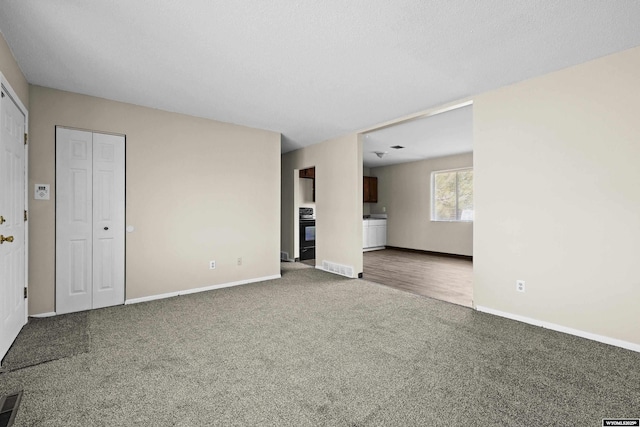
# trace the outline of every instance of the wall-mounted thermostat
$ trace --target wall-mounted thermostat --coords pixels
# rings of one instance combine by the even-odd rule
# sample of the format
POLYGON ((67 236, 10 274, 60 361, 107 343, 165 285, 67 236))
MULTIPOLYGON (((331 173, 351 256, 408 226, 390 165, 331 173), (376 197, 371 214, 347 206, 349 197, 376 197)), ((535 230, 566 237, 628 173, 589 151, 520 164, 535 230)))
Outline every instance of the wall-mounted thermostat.
POLYGON ((50 185, 48 184, 35 184, 35 188, 34 197, 35 200, 49 200, 50 198, 50 185))

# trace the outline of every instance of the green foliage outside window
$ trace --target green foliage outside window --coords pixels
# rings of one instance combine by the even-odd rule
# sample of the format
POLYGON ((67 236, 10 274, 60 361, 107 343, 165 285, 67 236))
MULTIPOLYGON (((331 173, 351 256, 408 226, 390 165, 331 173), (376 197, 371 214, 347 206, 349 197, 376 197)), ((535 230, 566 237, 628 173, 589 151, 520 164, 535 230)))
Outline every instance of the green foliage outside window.
POLYGON ((473 221, 473 169, 460 169, 462 170, 435 172, 433 174, 432 220, 439 221, 473 221))

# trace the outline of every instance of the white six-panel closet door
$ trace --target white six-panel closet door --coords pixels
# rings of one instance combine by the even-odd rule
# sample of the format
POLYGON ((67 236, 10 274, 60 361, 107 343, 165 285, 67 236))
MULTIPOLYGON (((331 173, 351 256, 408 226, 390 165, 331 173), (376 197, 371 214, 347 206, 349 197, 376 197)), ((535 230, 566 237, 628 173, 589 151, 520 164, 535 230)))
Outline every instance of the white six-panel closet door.
POLYGON ((56 312, 60 314, 120 304, 124 303, 124 137, 56 127, 56 312))
POLYGON ((100 308, 124 303, 124 273, 125 269, 124 238, 125 226, 124 222, 125 202, 124 136, 93 133, 93 303, 92 308, 100 308))

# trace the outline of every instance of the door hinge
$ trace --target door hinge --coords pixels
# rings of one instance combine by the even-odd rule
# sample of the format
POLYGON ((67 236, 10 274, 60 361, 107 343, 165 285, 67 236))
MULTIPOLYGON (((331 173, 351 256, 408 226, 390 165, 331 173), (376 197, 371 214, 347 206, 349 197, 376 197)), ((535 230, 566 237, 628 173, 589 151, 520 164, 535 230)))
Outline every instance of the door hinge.
POLYGON ((28 215, 27 210, 24 210, 24 221, 26 222, 28 219, 28 215))
POLYGON ((28 138, 28 134, 26 132, 24 135, 24 145, 27 145, 28 138))
POLYGON ((24 289, 24 298, 27 299, 28 295, 28 289, 26 286, 24 289))

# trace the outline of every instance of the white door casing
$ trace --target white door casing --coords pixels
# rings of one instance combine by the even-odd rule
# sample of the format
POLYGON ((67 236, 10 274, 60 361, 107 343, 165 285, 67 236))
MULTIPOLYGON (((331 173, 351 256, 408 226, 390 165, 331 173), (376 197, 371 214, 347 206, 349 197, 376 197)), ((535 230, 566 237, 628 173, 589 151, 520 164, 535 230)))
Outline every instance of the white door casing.
POLYGON ((124 304, 124 137, 56 127, 56 313, 60 314, 115 305, 124 304))
POLYGON ((0 247, 0 360, 2 359, 26 322, 26 303, 24 292, 26 285, 26 252, 25 195, 26 150, 25 145, 26 111, 13 92, 4 81, 2 76, 0 111, 0 201, 0 232, 2 243, 0 247))

